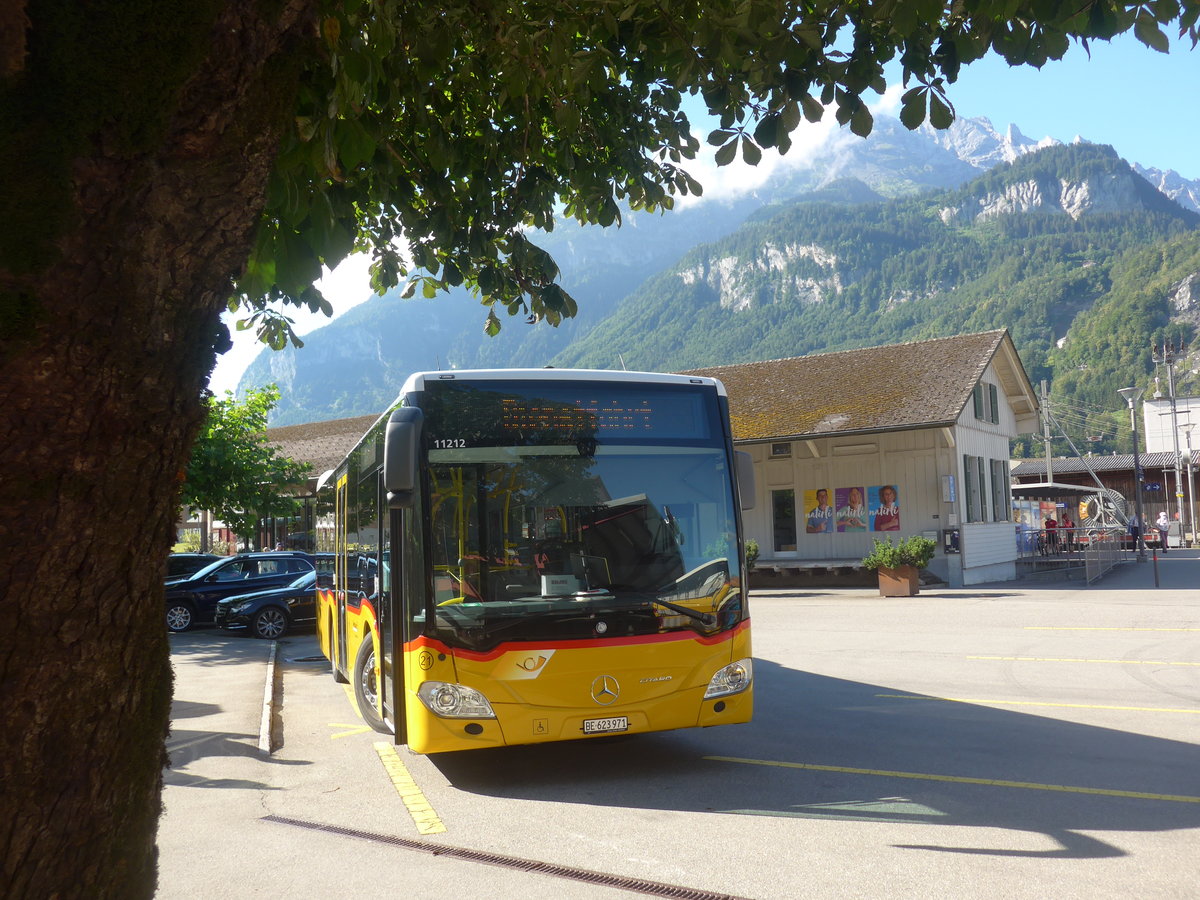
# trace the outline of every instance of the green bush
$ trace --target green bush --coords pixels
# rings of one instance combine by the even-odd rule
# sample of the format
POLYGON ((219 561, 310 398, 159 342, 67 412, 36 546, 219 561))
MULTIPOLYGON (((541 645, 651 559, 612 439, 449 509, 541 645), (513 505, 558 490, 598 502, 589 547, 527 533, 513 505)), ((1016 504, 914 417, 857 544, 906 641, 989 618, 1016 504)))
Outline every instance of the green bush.
POLYGON ((915 535, 901 540, 894 545, 890 537, 885 541, 875 539, 873 548, 869 554, 863 558, 862 564, 866 569, 876 570, 880 568, 894 569, 908 564, 919 568, 925 568, 933 557, 937 546, 933 539, 915 535))
POLYGON ((758 542, 752 539, 748 539, 744 543, 747 568, 748 571, 753 571, 760 552, 758 542))

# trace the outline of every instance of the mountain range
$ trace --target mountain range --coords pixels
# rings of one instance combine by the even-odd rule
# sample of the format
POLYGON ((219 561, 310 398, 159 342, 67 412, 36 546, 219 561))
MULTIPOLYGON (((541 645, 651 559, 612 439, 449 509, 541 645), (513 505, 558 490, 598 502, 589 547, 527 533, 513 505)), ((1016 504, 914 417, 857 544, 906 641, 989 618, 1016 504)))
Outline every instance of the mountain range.
POLYGON ((1032 378, 1050 380, 1055 402, 1088 413, 1086 429, 1121 447, 1116 387, 1149 377, 1149 344, 1167 334, 1187 339, 1200 319, 1200 185, 1172 173, 1129 165, 1110 148, 1081 142, 1032 141, 1012 127, 1000 135, 986 119, 959 120, 948 131, 909 130, 882 116, 867 141, 842 135, 798 165, 777 168, 765 184, 736 198, 691 204, 664 215, 627 215, 621 228, 562 226, 537 240, 560 264, 563 286, 578 299, 579 315, 556 329, 508 317, 496 339, 483 335, 484 308, 464 291, 427 300, 375 297, 307 336, 303 349, 262 353, 243 376, 241 388, 275 381, 283 394, 271 422, 278 425, 378 412, 392 400, 407 374, 420 369, 559 365, 672 370, 897 342, 1000 327, 1009 327, 1032 378))

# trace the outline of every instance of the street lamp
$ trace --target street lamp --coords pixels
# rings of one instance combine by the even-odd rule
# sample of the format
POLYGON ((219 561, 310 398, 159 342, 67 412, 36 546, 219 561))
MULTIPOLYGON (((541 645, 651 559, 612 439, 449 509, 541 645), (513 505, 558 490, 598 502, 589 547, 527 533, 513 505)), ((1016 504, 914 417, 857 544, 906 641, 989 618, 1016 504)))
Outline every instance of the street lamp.
POLYGON ((1146 525, 1143 511, 1142 488, 1142 471, 1140 463, 1138 426, 1135 405, 1143 393, 1143 388, 1129 387, 1118 390, 1127 402, 1131 415, 1131 425, 1133 433, 1135 496, 1135 508, 1139 525, 1137 539, 1137 558, 1139 562, 1145 562, 1145 554, 1144 533, 1146 525))

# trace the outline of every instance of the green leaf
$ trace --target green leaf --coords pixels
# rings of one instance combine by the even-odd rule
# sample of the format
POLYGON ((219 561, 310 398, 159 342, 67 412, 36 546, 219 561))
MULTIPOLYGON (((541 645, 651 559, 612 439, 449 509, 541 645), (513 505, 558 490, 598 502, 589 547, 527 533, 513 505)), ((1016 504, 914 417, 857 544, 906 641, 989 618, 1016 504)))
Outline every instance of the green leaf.
POLYGON ((954 111, 948 102, 936 92, 931 92, 929 96, 929 120, 931 125, 938 130, 944 130, 950 127, 954 120, 954 111))
POLYGON ((762 155, 760 148, 748 137, 743 137, 741 141, 742 155, 743 160, 747 165, 755 166, 760 162, 762 155))
POLYGON ((923 87, 917 87, 906 92, 901 99, 901 109, 899 117, 903 125, 910 130, 916 130, 926 119, 926 97, 927 89, 923 87))
POLYGON ((738 141, 735 139, 730 141, 716 151, 714 159, 717 166, 725 166, 732 162, 736 154, 738 141))
POLYGON ((1170 43, 1168 38, 1159 27, 1157 23, 1149 13, 1141 12, 1138 16, 1134 27, 1135 37, 1145 45, 1165 54, 1170 51, 1170 43))
POLYGON ((824 104, 808 94, 804 94, 800 99, 803 110, 804 117, 808 122, 813 123, 821 121, 825 110, 824 104))

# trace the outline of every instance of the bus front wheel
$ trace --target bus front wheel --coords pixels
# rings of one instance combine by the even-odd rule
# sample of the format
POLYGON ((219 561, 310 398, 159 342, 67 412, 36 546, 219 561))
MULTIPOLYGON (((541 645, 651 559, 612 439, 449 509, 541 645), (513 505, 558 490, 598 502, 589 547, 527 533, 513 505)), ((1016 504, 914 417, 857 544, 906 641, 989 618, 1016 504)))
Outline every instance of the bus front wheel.
POLYGON ((374 731, 390 734, 391 730, 378 712, 378 683, 376 669, 376 657, 373 638, 368 634, 359 649, 355 662, 353 679, 355 696, 361 716, 374 731))

